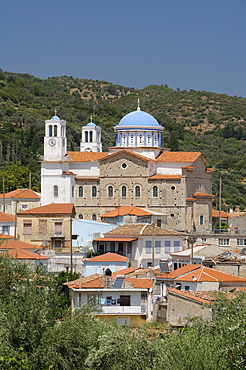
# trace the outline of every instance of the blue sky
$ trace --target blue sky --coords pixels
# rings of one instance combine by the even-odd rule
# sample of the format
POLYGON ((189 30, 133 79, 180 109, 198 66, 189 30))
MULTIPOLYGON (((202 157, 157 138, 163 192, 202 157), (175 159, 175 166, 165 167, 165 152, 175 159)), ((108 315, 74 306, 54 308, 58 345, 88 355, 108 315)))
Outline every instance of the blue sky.
POLYGON ((172 88, 203 90, 246 97, 246 0, 66 0, 1 0, 0 45, 0 67, 5 71, 28 73, 41 78, 65 75, 81 78, 103 80, 129 87, 142 88, 151 84, 166 84, 172 88))

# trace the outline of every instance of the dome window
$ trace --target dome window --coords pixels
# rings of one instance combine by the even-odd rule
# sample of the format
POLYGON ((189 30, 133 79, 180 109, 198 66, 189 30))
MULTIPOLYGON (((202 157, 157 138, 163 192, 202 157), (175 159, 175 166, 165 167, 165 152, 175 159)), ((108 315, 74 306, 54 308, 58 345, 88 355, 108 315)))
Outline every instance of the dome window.
POLYGON ((127 164, 126 163, 122 163, 121 167, 124 169, 128 168, 127 167, 127 164))

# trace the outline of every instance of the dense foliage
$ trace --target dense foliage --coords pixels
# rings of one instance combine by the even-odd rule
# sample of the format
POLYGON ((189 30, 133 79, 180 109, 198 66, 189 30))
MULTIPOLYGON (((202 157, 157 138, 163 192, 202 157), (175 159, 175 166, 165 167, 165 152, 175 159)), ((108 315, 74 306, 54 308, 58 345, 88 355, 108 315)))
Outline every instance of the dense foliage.
POLYGON ((172 332, 167 329, 160 334, 157 323, 145 324, 138 328, 119 327, 113 324, 108 324, 88 315, 89 307, 79 310, 71 314, 55 281, 51 276, 44 276, 41 271, 32 271, 26 266, 13 259, 1 257, 0 262, 0 364, 2 369, 59 370, 112 370, 156 370, 165 369, 172 370, 203 369, 207 370, 228 369, 245 369, 246 363, 245 347, 246 343, 246 319, 245 296, 241 295, 233 299, 228 299, 218 296, 213 309, 213 322, 208 322, 195 319, 191 320, 188 326, 180 331, 172 332))
POLYGON ((48 119, 54 115, 54 110, 58 109, 58 115, 67 121, 68 150, 79 150, 79 144, 81 137, 81 126, 89 122, 91 114, 94 122, 102 127, 102 135, 103 149, 114 144, 113 126, 117 124, 124 114, 136 109, 137 103, 137 98, 140 98, 142 109, 155 116, 161 124, 165 126, 163 146, 168 147, 172 150, 203 151, 210 165, 218 171, 215 177, 213 192, 218 194, 218 176, 222 176, 223 185, 222 189, 223 209, 227 210, 229 207, 246 209, 246 163, 245 159, 246 143, 246 99, 202 91, 183 91, 170 89, 167 85, 162 86, 152 85, 140 90, 114 85, 104 81, 96 81, 84 79, 77 79, 65 76, 50 78, 42 80, 27 74, 16 74, 0 70, 0 123, 1 127, 0 142, 0 192, 2 187, 1 176, 6 177, 6 190, 12 190, 17 186, 26 188, 29 183, 29 173, 32 172, 32 187, 38 191, 40 184, 40 170, 38 160, 43 153, 44 120, 48 119), (11 179, 13 171, 9 166, 17 161, 27 172, 17 181, 11 179))

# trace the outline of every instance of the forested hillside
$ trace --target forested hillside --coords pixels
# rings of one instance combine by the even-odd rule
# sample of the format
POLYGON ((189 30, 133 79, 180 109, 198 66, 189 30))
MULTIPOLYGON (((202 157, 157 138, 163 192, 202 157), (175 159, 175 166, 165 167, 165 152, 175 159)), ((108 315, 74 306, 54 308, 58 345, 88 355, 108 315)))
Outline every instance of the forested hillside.
MULTIPOLYGON (((40 168, 38 162, 38 156, 43 154, 44 120, 51 118, 57 108, 58 115, 67 122, 68 150, 79 150, 79 144, 81 137, 81 126, 89 122, 91 114, 94 122, 102 127, 103 148, 113 145, 114 135, 113 128, 126 113, 136 109, 137 105, 137 98, 140 98, 141 108, 154 116, 165 128, 164 133, 163 146, 173 150, 202 151, 209 161, 209 165, 216 169, 214 177, 214 194, 218 194, 218 177, 222 176, 222 187, 223 209, 228 210, 229 206, 241 210, 246 209, 246 163, 245 159, 246 143, 246 99, 202 91, 182 91, 170 89, 167 85, 162 86, 152 85, 139 90, 112 84, 104 81, 96 81, 63 76, 50 78, 42 80, 27 74, 19 74, 0 71, 0 123, 1 127, 0 142, 0 176, 5 178, 6 190, 11 190, 17 187, 27 187, 29 182, 29 172, 32 171, 32 187, 36 190, 40 189, 40 168)), ((0 192, 2 186, 0 181, 0 192)))

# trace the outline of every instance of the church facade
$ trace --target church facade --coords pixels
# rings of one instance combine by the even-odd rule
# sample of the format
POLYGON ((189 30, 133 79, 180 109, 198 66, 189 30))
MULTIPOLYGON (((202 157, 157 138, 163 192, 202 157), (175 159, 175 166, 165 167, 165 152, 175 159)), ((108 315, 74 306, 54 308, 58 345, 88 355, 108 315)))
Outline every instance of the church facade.
POLYGON ((163 128, 153 116, 141 110, 139 106, 136 110, 123 117, 115 129, 115 146, 110 148, 106 152, 102 152, 101 137, 101 128, 95 125, 92 121, 82 128, 80 151, 76 152, 67 151, 66 122, 55 115, 49 120, 45 121, 44 158, 41 164, 41 205, 52 203, 74 203, 77 218, 85 218, 100 220, 100 215, 120 206, 135 206, 161 213, 166 215, 166 228, 178 231, 188 232, 195 231, 207 231, 211 229, 212 221, 212 185, 211 181, 213 169, 206 168, 207 162, 201 152, 172 152, 162 147, 162 136, 163 128))

